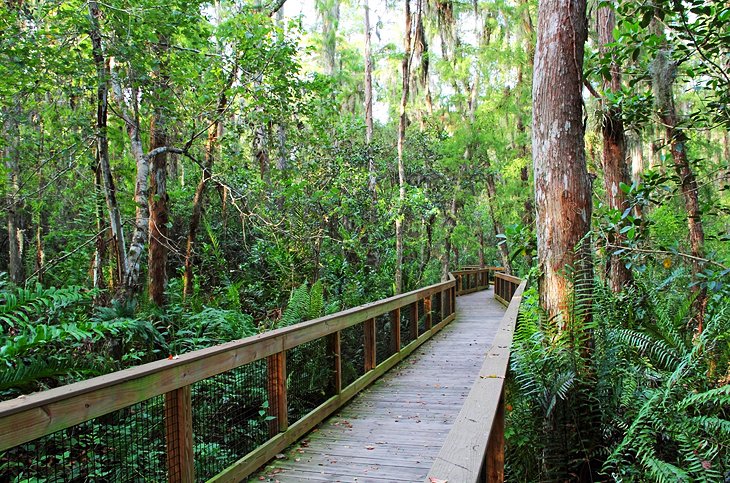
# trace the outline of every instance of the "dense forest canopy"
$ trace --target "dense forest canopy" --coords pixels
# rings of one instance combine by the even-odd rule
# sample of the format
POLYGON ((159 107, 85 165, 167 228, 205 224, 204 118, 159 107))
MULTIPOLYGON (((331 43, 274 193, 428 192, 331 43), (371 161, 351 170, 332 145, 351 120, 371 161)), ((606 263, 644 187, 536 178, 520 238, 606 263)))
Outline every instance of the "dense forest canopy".
POLYGON ((729 297, 730 242, 730 8, 724 1, 526 0, 399 0, 85 1, 0 1, 0 154, 2 158, 0 265, 0 397, 6 399, 282 327, 434 283, 462 265, 495 265, 530 280, 513 349, 508 416, 508 477, 516 481, 721 481, 730 477, 730 346, 729 297))

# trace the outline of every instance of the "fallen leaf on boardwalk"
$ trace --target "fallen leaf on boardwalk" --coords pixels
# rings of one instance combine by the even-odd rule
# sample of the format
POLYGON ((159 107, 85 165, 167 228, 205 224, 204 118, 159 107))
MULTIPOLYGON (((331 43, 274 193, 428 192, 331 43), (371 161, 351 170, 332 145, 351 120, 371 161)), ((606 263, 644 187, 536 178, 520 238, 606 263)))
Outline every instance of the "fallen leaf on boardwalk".
POLYGON ((301 460, 301 458, 295 458, 294 461, 296 462, 300 462, 301 460))
POLYGON ((432 477, 429 477, 429 483, 448 483, 448 480, 440 479, 432 477))
POLYGON ((260 476, 258 479, 261 481, 264 481, 265 479, 265 477, 264 476, 260 476))
POLYGON ((281 453, 280 453, 275 456, 276 459, 286 459, 286 455, 285 455, 281 453))
POLYGON ((367 445, 365 448, 368 450, 372 450, 375 449, 375 446, 371 445, 367 445))
POLYGON ((490 375, 480 375, 480 378, 484 379, 485 378, 492 378, 505 379, 503 378, 505 377, 493 374, 492 374, 490 375))

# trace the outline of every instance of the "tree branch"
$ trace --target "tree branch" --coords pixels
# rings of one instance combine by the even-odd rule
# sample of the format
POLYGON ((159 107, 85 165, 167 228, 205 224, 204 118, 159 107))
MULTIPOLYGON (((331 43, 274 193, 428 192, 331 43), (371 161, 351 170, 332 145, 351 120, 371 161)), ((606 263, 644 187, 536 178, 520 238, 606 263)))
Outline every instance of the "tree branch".
POLYGON ((602 97, 595 89, 585 77, 583 80, 583 84, 594 97, 602 101, 602 97))

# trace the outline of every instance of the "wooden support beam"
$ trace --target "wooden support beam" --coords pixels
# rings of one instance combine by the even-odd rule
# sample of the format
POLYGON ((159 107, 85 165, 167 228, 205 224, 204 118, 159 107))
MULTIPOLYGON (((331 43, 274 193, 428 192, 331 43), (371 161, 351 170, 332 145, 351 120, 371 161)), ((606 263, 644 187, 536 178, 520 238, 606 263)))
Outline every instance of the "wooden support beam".
POLYGON ((334 367, 333 368, 334 373, 333 384, 333 390, 334 394, 340 394, 342 389, 341 353, 341 332, 337 331, 329 336, 328 344, 330 353, 332 354, 334 367))
POLYGON ((185 386, 165 394, 165 407, 164 411, 166 438, 166 445, 168 472, 168 481, 172 483, 193 483, 194 479, 194 464, 192 418, 191 386, 185 386))
POLYGON ((504 387, 503 387, 492 425, 488 442, 486 454, 486 479, 487 483, 502 483, 504 480, 504 448, 505 442, 504 427, 504 387))
POLYGON ((448 296, 448 290, 440 292, 439 297, 440 295, 440 307, 441 315, 440 320, 443 320, 447 315, 446 310, 446 306, 448 302, 447 298, 448 296))
POLYGON ((269 414, 276 419, 272 419, 269 428, 270 436, 272 437, 279 433, 287 430, 288 426, 287 396, 286 381, 286 353, 283 351, 267 357, 267 375, 268 381, 267 388, 268 392, 269 414))
POLYGON ((416 340, 419 334, 418 330, 419 314, 419 307, 418 300, 411 305, 409 328, 410 330, 410 340, 416 340))
POLYGON ((400 319, 401 319, 400 308, 396 308, 395 310, 391 311, 391 352, 394 354, 400 351, 401 343, 401 334, 400 330, 401 326, 400 319))
POLYGON ((427 296, 424 300, 424 311, 426 315, 425 326, 426 332, 432 328, 432 296, 427 296))
POLYGON ((376 354, 376 327, 375 318, 366 320, 363 324, 364 328, 364 349, 365 371, 367 372, 374 369, 377 365, 376 354))

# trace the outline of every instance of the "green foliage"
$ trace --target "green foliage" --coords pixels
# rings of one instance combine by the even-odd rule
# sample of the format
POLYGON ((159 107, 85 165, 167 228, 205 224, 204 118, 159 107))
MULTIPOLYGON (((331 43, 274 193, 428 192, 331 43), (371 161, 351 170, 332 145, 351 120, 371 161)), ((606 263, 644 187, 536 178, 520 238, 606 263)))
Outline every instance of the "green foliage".
POLYGON ((715 300, 709 306, 704 330, 698 336, 689 331, 692 299, 673 295, 673 287, 682 281, 671 277, 662 283, 649 280, 647 274, 620 294, 614 294, 596 279, 588 290, 576 290, 576 304, 590 303, 591 321, 586 324, 574 319, 566 330, 561 331, 545 319, 538 306, 536 290, 531 289, 526 292, 514 341, 511 365, 514 380, 508 390, 507 454, 510 479, 518 481, 562 481, 566 474, 592 474, 622 481, 722 481, 730 469, 730 415, 727 411, 729 391, 722 372, 728 365, 730 350, 727 300, 715 300))

